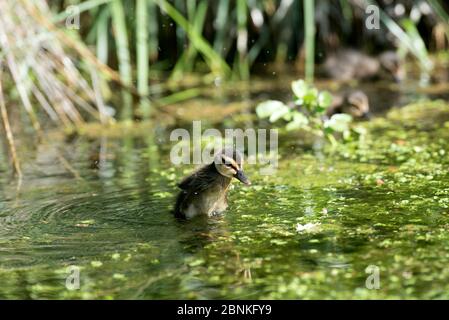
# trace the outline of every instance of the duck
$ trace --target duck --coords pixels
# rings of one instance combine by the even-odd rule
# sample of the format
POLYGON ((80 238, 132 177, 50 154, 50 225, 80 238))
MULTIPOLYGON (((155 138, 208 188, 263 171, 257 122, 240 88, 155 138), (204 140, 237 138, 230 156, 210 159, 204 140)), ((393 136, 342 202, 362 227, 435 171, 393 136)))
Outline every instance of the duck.
POLYGON ((395 51, 388 50, 380 54, 376 57, 373 57, 353 49, 340 49, 335 53, 327 57, 323 65, 321 72, 324 76, 333 79, 342 81, 359 80, 372 80, 381 79, 392 80, 396 82, 401 82, 405 77, 405 70, 402 62, 398 55, 395 51))
POLYGON ((176 218, 189 219, 201 215, 209 217, 223 213, 226 209, 228 205, 227 200, 227 194, 233 177, 246 185, 252 184, 243 171, 243 156, 236 150, 225 148, 214 155, 213 162, 202 167, 182 180, 178 185, 181 190, 177 197, 174 212, 176 218))
POLYGON ((341 94, 333 94, 332 104, 326 111, 326 115, 329 119, 333 114, 343 113, 348 114, 357 119, 363 119, 367 120, 371 118, 369 103, 369 98, 363 91, 359 90, 353 91, 348 91, 341 94))

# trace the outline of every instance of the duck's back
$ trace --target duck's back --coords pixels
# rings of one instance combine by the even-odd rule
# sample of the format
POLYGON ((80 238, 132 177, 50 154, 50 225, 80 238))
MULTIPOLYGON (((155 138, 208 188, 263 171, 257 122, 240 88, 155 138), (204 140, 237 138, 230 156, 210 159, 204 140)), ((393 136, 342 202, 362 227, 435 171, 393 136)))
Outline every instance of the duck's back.
POLYGON ((204 167, 184 179, 178 186, 181 190, 177 198, 175 206, 175 216, 182 218, 190 218, 193 216, 200 214, 208 214, 220 197, 223 190, 223 183, 226 183, 218 172, 213 164, 204 167))
POLYGON ((327 57, 323 67, 323 71, 324 75, 330 78, 338 80, 345 81, 356 79, 365 79, 373 76, 379 71, 379 62, 375 59, 363 53, 350 49, 341 49, 327 57))

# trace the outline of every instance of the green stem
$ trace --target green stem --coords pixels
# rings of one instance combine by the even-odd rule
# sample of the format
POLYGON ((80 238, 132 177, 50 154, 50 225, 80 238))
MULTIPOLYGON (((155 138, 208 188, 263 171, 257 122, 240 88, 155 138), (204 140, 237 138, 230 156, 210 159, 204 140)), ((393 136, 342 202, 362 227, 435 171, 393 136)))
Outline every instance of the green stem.
POLYGON ((310 83, 313 82, 314 76, 314 62, 315 40, 315 32, 314 9, 314 0, 304 0, 303 5, 304 3, 304 10, 305 44, 305 77, 306 81, 310 83))
MULTIPOLYGON (((137 53, 137 88, 139 95, 145 97, 149 95, 149 85, 148 81, 149 75, 149 60, 148 37, 148 28, 147 23, 148 19, 147 14, 147 0, 136 0, 136 31, 137 53)), ((143 99, 148 101, 144 103, 142 102, 140 106, 141 110, 140 110, 144 117, 149 117, 149 99, 143 99)))
MULTIPOLYGON (((125 17, 124 9, 121 0, 115 0, 110 4, 114 29, 117 49, 117 55, 119 63, 119 71, 121 79, 125 85, 132 86, 132 79, 130 59, 130 55, 125 17)), ((122 90, 123 101, 124 105, 122 110, 121 119, 127 120, 132 118, 132 97, 129 91, 125 90, 122 90)))

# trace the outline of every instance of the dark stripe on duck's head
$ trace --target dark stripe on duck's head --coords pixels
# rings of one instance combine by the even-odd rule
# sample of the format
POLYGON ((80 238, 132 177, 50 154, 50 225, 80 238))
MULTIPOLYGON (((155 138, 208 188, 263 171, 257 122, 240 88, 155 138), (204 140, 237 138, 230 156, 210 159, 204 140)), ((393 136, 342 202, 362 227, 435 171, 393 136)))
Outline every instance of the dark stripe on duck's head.
POLYGON ((234 149, 229 148, 225 148, 216 153, 215 158, 215 162, 219 162, 225 164, 229 163, 235 165, 240 169, 243 165, 243 158, 240 152, 234 149))
POLYGON ((231 149, 223 149, 215 155, 214 161, 215 167, 220 174, 226 177, 231 178, 235 178, 245 184, 250 184, 249 180, 243 172, 243 159, 241 155, 238 151, 231 149))

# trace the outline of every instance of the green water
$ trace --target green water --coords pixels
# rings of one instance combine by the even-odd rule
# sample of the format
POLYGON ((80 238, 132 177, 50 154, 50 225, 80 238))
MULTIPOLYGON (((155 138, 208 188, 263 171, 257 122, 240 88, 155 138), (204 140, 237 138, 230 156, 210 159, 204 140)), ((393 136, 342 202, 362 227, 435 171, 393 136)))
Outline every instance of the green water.
POLYGON ((218 217, 179 222, 170 213, 177 190, 176 183, 194 167, 173 167, 169 160, 169 130, 160 130, 150 137, 146 135, 120 138, 91 138, 82 136, 70 143, 56 142, 84 180, 74 179, 59 163, 50 145, 28 151, 23 186, 18 194, 3 162, 0 168, 0 298, 51 299, 79 298, 96 299, 220 298, 233 299, 284 298, 288 299, 331 298, 414 298, 447 299, 449 295, 449 179, 448 169, 449 106, 441 102, 425 102, 393 112, 386 118, 380 117, 370 123, 361 124, 368 131, 366 136, 340 146, 335 150, 314 147, 299 136, 280 134, 280 166, 275 176, 260 176, 257 167, 246 167, 253 184, 250 188, 235 182, 229 196, 230 206, 225 214, 218 217), (79 267, 80 288, 72 291, 65 288, 70 265, 79 267), (369 274, 364 270, 371 265, 379 267, 379 289, 368 289, 365 284, 369 274), (298 232, 295 226, 314 223, 316 228, 298 232))

